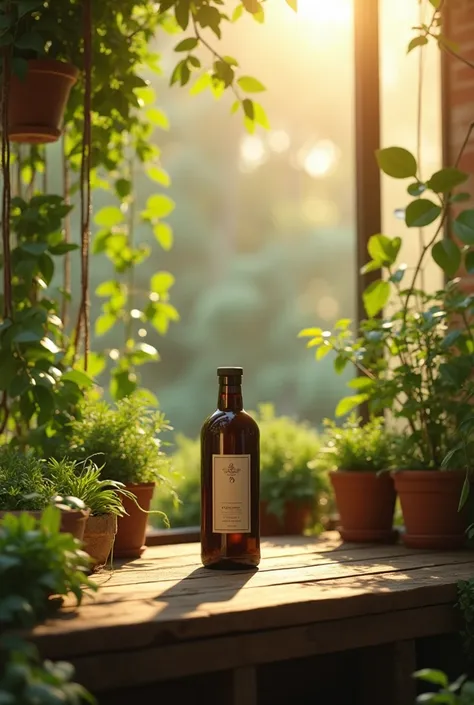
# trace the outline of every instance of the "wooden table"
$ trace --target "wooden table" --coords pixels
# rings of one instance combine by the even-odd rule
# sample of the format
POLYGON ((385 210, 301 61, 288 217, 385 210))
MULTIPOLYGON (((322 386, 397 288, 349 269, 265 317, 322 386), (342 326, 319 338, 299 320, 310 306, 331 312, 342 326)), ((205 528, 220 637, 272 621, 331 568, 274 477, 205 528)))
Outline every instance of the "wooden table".
POLYGON ((150 547, 139 561, 116 565, 113 571, 97 573, 98 593, 87 597, 78 612, 68 602, 60 618, 38 628, 33 635, 45 656, 74 662, 79 680, 100 696, 100 702, 128 703, 135 693, 142 693, 141 701, 176 696, 178 704, 191 693, 196 701, 201 690, 208 704, 247 705, 306 701, 284 696, 285 688, 290 696, 308 669, 314 688, 306 702, 320 703, 321 683, 316 687, 314 679, 319 672, 326 686, 334 665, 328 655, 351 655, 344 663, 352 665, 347 677, 333 683, 331 704, 380 703, 381 686, 385 692, 383 703, 413 703, 412 671, 416 668, 415 643, 418 638, 453 633, 458 629, 454 607, 457 581, 474 576, 473 554, 469 552, 433 552, 408 550, 401 546, 342 545, 336 532, 320 539, 282 538, 263 542, 261 568, 255 573, 215 572, 200 567, 198 544, 150 547), (338 694, 347 679, 359 695, 338 694))

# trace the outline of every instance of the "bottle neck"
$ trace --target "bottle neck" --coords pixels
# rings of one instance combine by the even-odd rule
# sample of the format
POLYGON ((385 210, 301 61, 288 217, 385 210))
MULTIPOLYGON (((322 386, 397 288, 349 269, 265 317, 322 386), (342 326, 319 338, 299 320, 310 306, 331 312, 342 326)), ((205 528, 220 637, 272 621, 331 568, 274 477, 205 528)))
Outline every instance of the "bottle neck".
POLYGON ((242 387, 240 378, 230 378, 224 378, 219 381, 219 388, 217 408, 222 411, 227 411, 238 412, 243 410, 243 406, 242 387))

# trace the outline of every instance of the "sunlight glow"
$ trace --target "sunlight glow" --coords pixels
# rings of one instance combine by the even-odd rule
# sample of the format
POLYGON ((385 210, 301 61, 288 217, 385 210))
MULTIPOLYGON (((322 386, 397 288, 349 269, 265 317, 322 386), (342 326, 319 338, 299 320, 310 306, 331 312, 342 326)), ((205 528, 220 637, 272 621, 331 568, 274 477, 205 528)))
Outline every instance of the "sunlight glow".
POLYGON ((333 24, 343 24, 349 22, 352 17, 352 0, 299 0, 298 5, 298 14, 302 19, 311 21, 316 23, 333 24))

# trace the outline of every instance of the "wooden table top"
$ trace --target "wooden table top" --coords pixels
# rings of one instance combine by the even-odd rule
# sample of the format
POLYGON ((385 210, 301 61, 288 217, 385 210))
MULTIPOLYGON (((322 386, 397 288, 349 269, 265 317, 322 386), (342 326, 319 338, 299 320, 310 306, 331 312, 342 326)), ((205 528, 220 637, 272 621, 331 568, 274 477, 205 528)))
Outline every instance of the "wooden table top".
POLYGON ((321 649, 332 651, 358 646, 345 642, 350 639, 366 643, 371 629, 383 641, 391 628, 397 638, 413 638, 437 629, 449 630, 452 623, 457 581, 474 577, 474 554, 468 551, 434 552, 409 550, 400 545, 384 546, 342 545, 338 533, 329 533, 318 539, 285 537, 263 541, 261 567, 256 573, 219 572, 201 568, 199 543, 149 547, 142 558, 128 563, 117 563, 113 570, 97 573, 94 580, 101 586, 96 594, 87 595, 78 611, 68 601, 59 618, 37 628, 33 635, 45 656, 81 662, 87 672, 97 671, 91 680, 109 688, 114 671, 119 684, 127 682, 117 659, 121 653, 153 651, 153 673, 157 674, 156 654, 161 652, 160 663, 167 677, 181 677, 203 641, 215 643, 214 668, 226 667, 227 660, 248 660, 256 638, 272 630, 275 637, 266 649, 264 658, 278 660, 278 654, 303 628, 304 642, 297 650, 320 648, 314 644, 325 635, 321 649), (99 669, 98 662, 110 657, 108 676, 106 667, 99 669), (347 631, 339 627, 349 619, 353 628, 347 631))

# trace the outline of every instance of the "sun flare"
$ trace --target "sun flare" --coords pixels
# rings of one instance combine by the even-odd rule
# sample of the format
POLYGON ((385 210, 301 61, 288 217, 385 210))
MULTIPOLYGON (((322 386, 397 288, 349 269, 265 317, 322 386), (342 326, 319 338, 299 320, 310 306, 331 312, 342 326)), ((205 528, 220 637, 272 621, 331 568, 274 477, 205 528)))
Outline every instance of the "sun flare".
POLYGON ((322 24, 343 24, 349 22, 352 17, 352 0, 298 0, 298 15, 303 19, 322 24))

